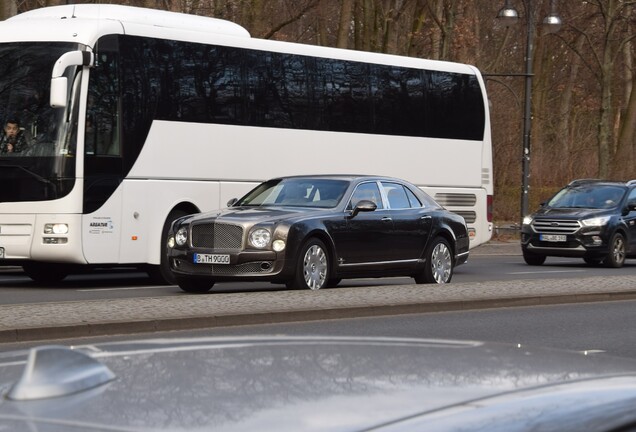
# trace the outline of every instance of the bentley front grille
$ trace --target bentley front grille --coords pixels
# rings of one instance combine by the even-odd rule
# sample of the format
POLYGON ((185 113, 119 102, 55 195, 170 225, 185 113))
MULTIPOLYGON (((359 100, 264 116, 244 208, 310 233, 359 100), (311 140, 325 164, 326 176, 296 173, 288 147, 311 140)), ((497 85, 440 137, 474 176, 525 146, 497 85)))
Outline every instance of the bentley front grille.
POLYGON ((216 249, 233 249, 238 250, 242 249, 243 235, 243 226, 220 223, 211 223, 209 224, 196 224, 192 226, 192 246, 196 247, 216 249))

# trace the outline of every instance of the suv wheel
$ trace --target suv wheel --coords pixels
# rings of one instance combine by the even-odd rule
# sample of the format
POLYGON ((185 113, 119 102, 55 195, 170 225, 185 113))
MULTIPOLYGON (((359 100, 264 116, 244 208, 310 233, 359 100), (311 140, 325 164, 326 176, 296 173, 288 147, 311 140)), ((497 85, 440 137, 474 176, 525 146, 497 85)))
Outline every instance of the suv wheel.
POLYGON ((545 261, 547 256, 543 255, 537 254, 523 250, 523 257, 525 262, 529 265, 531 265, 535 266, 542 265, 545 261))
POLYGON ((620 233, 615 233, 611 238, 609 251, 607 256, 604 260, 605 267, 619 268, 623 266, 625 259, 626 252, 625 237, 620 233))

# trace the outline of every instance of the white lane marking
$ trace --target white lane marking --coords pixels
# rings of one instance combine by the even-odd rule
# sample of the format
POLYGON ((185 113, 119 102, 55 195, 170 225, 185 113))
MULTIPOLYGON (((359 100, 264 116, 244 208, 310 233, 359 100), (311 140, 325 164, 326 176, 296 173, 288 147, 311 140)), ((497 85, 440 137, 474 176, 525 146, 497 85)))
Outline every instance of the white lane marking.
POLYGON ((107 288, 98 288, 98 287, 90 289, 79 289, 75 291, 79 292, 89 292, 108 291, 131 290, 157 289, 158 288, 169 288, 172 286, 166 285, 161 285, 159 286, 155 286, 133 287, 129 287, 107 288))
POLYGON ((579 352, 585 355, 588 355, 592 354, 605 353, 606 351, 607 350, 592 349, 588 350, 584 350, 579 352))
POLYGON ((518 272, 510 272, 505 274, 512 275, 535 274, 552 273, 567 273, 582 272, 586 272, 586 270, 554 270, 548 271, 542 270, 544 271, 538 271, 518 272))

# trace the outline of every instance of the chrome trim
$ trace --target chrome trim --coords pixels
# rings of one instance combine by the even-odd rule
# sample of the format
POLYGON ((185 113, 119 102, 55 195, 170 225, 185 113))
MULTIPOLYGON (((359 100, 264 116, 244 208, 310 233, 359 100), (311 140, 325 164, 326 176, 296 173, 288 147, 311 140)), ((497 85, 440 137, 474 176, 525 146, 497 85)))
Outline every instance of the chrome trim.
POLYGON ((420 261, 417 259, 412 259, 410 260, 397 260, 393 261, 373 262, 357 263, 343 264, 339 264, 339 267, 363 266, 374 266, 390 264, 411 263, 416 263, 420 261))
POLYGON ((462 257, 466 255, 469 255, 469 251, 466 251, 466 252, 458 254, 456 254, 456 257, 462 257))
POLYGON ((539 247, 533 246, 530 242, 527 246, 527 249, 540 250, 562 251, 586 251, 587 249, 580 245, 574 248, 562 247, 539 247))

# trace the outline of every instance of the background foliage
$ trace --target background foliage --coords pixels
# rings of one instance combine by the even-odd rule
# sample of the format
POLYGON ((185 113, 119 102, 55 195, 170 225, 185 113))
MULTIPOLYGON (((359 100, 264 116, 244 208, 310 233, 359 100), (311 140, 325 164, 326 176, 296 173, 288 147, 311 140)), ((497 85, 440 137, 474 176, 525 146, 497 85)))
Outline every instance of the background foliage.
MULTIPOLYGON (((557 34, 542 34, 540 24, 536 25, 534 59, 533 111, 530 204, 531 210, 562 185, 575 178, 596 178, 625 179, 636 178, 633 165, 636 124, 636 101, 634 65, 634 27, 636 23, 636 2, 623 0, 556 0, 556 7, 565 25, 557 34)), ((526 31, 524 18, 513 27, 503 27, 495 18, 505 0, 122 0, 118 1, 79 1, 75 3, 115 3, 169 10, 226 19, 241 24, 255 37, 462 62, 476 65, 486 74, 518 74, 524 72, 526 31)), ((508 76, 487 77, 490 102, 494 153, 495 200, 494 207, 496 221, 518 221, 520 205, 523 98, 523 78, 508 76)), ((60 0, 2 0, 0 20, 34 8, 68 3, 60 0)), ((533 0, 533 21, 538 24, 549 13, 550 0, 533 0)), ((527 12, 527 0, 510 1, 524 17, 527 12)))

